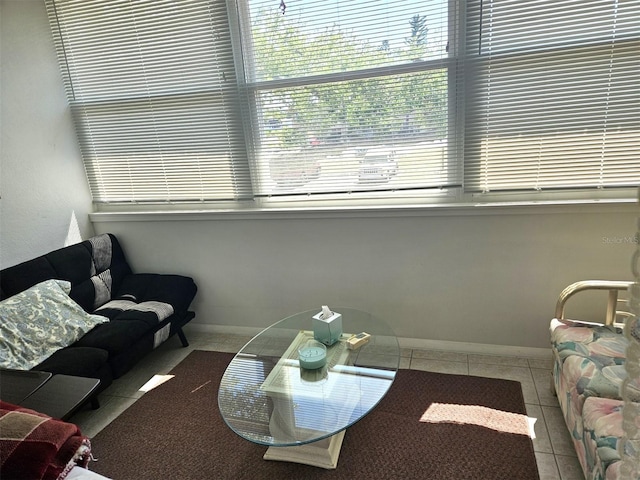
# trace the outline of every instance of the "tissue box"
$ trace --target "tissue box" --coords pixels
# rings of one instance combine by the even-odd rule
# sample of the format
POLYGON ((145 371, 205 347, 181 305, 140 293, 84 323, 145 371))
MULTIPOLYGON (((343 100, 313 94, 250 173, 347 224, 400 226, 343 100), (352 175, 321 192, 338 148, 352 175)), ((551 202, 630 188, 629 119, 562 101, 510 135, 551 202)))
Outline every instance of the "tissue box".
POLYGON ((315 339, 330 347, 339 340, 342 334, 342 315, 333 311, 332 314, 329 318, 325 319, 322 312, 320 312, 312 317, 312 326, 315 339))

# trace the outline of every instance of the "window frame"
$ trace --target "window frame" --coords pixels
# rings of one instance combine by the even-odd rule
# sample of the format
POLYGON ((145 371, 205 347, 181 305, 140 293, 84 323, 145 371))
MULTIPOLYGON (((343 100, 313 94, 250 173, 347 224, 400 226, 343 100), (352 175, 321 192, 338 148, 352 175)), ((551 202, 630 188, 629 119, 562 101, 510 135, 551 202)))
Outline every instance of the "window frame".
MULTIPOLYGON (((338 206, 342 203, 346 207, 361 205, 376 205, 423 202, 426 198, 430 204, 435 198, 438 203, 445 197, 451 198, 451 193, 462 186, 461 157, 454 152, 462 151, 458 141, 453 148, 449 144, 444 154, 450 157, 445 184, 450 185, 449 192, 443 196, 443 186, 391 189, 385 187, 380 190, 341 190, 334 192, 308 192, 304 191, 279 193, 260 192, 260 184, 266 176, 264 172, 270 168, 259 161, 255 146, 259 144, 261 134, 257 98, 262 91, 292 87, 333 84, 342 82, 381 78, 414 73, 423 73, 434 70, 447 69, 448 138, 453 138, 461 131, 456 117, 460 114, 458 104, 451 102, 458 97, 451 90, 451 86, 462 85, 456 80, 458 59, 451 53, 459 50, 453 46, 446 57, 405 64, 356 70, 352 71, 274 80, 255 80, 242 55, 250 55, 253 49, 250 39, 243 37, 242 32, 251 30, 248 2, 244 0, 227 0, 231 26, 233 50, 237 53, 236 60, 237 77, 244 101, 243 109, 246 140, 254 195, 252 201, 257 208, 292 206, 313 208, 326 205, 338 206)), ((458 25, 460 0, 444 0, 448 5, 448 25, 458 25)), ((453 44, 461 29, 448 28, 448 46, 453 44)))

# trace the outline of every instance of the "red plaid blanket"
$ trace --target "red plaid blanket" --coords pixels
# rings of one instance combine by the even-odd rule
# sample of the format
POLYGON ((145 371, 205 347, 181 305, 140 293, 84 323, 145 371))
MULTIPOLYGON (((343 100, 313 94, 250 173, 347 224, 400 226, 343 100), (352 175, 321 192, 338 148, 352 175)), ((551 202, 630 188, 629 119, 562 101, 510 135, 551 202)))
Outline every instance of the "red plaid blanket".
POLYGON ((49 417, 38 412, 0 401, 0 475, 3 480, 14 479, 24 479, 33 480, 37 479, 50 480, 63 479, 76 464, 85 468, 89 461, 91 448, 88 438, 83 436, 76 425, 49 417))

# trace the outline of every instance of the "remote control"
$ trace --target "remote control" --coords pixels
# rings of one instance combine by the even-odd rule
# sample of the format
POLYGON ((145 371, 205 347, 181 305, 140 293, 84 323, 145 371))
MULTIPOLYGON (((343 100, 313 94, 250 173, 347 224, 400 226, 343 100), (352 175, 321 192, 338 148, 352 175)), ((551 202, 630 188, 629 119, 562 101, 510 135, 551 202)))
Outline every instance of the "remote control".
POLYGON ((347 341, 347 348, 351 350, 359 348, 368 343, 371 337, 371 335, 365 332, 363 332, 356 334, 352 335, 347 341))

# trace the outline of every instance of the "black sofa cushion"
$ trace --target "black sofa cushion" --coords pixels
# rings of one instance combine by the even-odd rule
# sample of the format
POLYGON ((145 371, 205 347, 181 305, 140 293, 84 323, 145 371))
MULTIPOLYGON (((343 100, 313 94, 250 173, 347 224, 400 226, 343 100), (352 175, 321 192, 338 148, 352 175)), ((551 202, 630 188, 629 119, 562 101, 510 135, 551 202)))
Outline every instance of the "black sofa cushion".
POLYGON ((171 323, 186 317, 189 304, 196 292, 195 284, 192 279, 183 276, 163 274, 134 274, 125 278, 116 297, 99 308, 94 313, 111 319, 110 323, 99 325, 103 328, 95 328, 81 339, 77 344, 99 347, 115 354, 127 348, 149 331, 157 331, 156 337, 150 348, 155 348, 172 334, 171 323))
MULTIPOLYGON (((114 296, 114 300, 129 301, 135 303, 141 304, 145 302, 161 302, 169 304, 173 307, 173 313, 182 314, 187 311, 196 292, 195 284, 191 278, 179 275, 139 273, 124 278, 117 291, 114 296)), ((105 315, 105 309, 109 305, 103 305, 100 309, 101 315, 105 315)))
POLYGON ((112 292, 118 291, 124 279, 132 273, 118 240, 111 234, 97 236, 83 242, 50 252, 42 256, 2 270, 0 277, 0 283, 3 295, 12 296, 44 280, 55 278, 69 281, 72 286, 70 297, 90 313, 112 298, 112 292))
POLYGON ((36 366, 33 370, 45 371, 55 374, 61 374, 94 378, 99 378, 101 381, 101 389, 112 382, 112 375, 107 363, 108 357, 108 351, 97 348, 72 346, 60 350, 53 355, 36 366))

